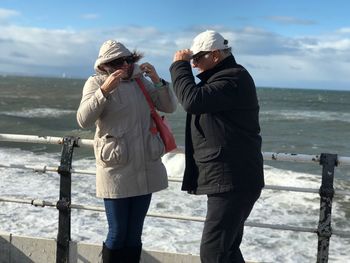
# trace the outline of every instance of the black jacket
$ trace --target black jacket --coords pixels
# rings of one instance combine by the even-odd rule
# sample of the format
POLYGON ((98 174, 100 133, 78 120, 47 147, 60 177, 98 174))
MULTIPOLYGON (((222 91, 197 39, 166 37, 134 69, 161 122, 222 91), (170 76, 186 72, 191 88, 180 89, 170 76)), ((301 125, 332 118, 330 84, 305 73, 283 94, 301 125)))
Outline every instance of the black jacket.
POLYGON ((213 68, 196 76, 202 81, 196 85, 190 64, 185 61, 177 61, 171 65, 170 70, 173 86, 179 101, 187 113, 186 124, 185 145, 186 163, 182 189, 195 194, 208 194, 228 191, 234 188, 238 190, 259 190, 264 186, 263 165, 263 160, 261 152, 261 141, 259 121, 259 108, 254 81, 246 69, 237 63, 232 55, 226 58, 213 68))

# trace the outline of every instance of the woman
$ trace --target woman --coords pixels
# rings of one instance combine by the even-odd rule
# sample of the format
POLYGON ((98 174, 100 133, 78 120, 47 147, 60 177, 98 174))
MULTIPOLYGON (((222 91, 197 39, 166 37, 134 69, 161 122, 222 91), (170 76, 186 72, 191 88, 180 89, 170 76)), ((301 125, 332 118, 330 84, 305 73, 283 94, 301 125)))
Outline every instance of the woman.
POLYGON ((93 75, 86 81, 83 91, 82 99, 77 114, 77 121, 82 128, 90 127, 95 123, 94 151, 96 159, 96 187, 97 197, 103 198, 109 227, 107 238, 103 245, 102 254, 103 262, 139 262, 142 244, 141 239, 143 224, 151 199, 152 193, 166 188, 168 184, 166 170, 161 161, 161 157, 164 153, 164 145, 158 134, 151 131, 152 123, 149 106, 142 92, 135 79, 140 79, 149 93, 156 108, 161 111, 170 113, 175 111, 177 103, 168 83, 161 79, 152 65, 148 63, 136 64, 143 56, 137 52, 130 52, 123 44, 113 40, 107 40, 101 47, 94 67, 97 74, 93 75), (151 82, 143 76, 143 72, 150 78, 151 82))

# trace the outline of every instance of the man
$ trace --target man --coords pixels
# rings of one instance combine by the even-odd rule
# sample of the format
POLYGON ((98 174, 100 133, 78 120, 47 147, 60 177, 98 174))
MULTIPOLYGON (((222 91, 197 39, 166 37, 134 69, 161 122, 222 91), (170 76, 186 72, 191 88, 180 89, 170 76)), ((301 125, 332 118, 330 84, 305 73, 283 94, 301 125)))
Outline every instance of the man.
POLYGON ((207 213, 203 231, 200 249, 200 255, 202 263, 245 262, 239 248, 243 234, 244 223, 249 215, 264 186, 263 165, 259 119, 259 108, 254 81, 246 69, 236 62, 227 41, 222 35, 214 31, 205 31, 194 38, 191 49, 177 51, 174 56, 174 61, 170 68, 170 71, 174 89, 179 101, 187 113, 185 144, 186 165, 183 179, 182 190, 187 191, 192 194, 206 194, 208 198, 207 203, 207 213), (200 82, 196 84, 191 67, 192 60, 192 67, 198 69, 200 82))

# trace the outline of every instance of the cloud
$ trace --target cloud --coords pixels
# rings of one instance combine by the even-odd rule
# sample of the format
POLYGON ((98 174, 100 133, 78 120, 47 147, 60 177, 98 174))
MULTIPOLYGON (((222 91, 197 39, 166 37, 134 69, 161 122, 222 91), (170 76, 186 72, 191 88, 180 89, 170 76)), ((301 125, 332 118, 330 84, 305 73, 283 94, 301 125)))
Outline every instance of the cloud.
POLYGON ((336 31, 337 33, 342 34, 349 34, 350 32, 350 27, 344 27, 346 28, 341 28, 336 31))
POLYGON ((88 20, 94 20, 99 18, 99 15, 98 14, 94 14, 90 13, 91 14, 85 14, 81 15, 81 18, 88 20))
POLYGON ((18 11, 14 10, 0 8, 0 21, 2 20, 6 20, 11 17, 18 16, 21 14, 18 11))
MULTIPOLYGON (((27 54, 26 58, 28 58, 27 62, 35 64, 45 62, 45 65, 56 64, 64 61, 69 62, 74 61, 74 58, 81 55, 82 51, 79 49, 79 45, 86 45, 88 38, 84 37, 85 36, 74 31, 66 30, 52 30, 37 28, 29 28, 17 26, 0 27, 2 34, 0 41, 2 50, 7 51, 2 54, 2 56, 17 53, 23 53, 27 54)), ((22 56, 18 57, 11 57, 14 59, 19 58, 21 60, 22 56)))
POLYGON ((256 28, 244 28, 240 30, 228 32, 228 36, 232 41, 235 54, 239 61, 251 71, 256 80, 257 85, 264 86, 286 85, 292 87, 306 87, 306 85, 314 85, 319 88, 326 88, 330 89, 343 88, 350 89, 350 77, 347 72, 350 65, 350 37, 344 35, 344 30, 338 30, 322 35, 295 37, 284 36, 271 32, 256 28))
MULTIPOLYGON (((66 29, 48 29, 0 24, 0 50, 0 73, 8 73, 61 76, 64 72, 65 76, 85 78, 93 73, 93 65, 101 45, 106 39, 115 39, 124 43, 129 49, 136 49, 146 55, 143 61, 148 61, 154 64, 163 78, 170 79, 168 69, 172 61, 173 54, 177 50, 190 47, 193 37, 208 27, 193 27, 178 31, 162 31, 153 27, 133 26, 113 27, 105 29, 82 30, 66 29)), ((252 74, 258 86, 270 86, 301 85, 306 82, 330 83, 334 82, 334 78, 350 83, 348 71, 350 60, 350 39, 347 28, 341 28, 323 35, 292 37, 286 36, 255 27, 247 27, 237 29, 219 26, 213 26, 209 28, 221 32, 229 41, 238 62, 244 65, 252 74)))
POLYGON ((234 31, 227 32, 228 36, 232 39, 232 45, 233 49, 244 54, 249 54, 268 56, 266 55, 287 54, 294 54, 299 52, 300 45, 297 39, 290 38, 282 36, 272 32, 267 31, 257 28, 247 27, 242 29, 234 31))
POLYGON ((302 19, 294 17, 286 16, 270 16, 265 18, 271 21, 283 24, 289 24, 306 25, 312 25, 317 24, 315 21, 307 19, 302 19))

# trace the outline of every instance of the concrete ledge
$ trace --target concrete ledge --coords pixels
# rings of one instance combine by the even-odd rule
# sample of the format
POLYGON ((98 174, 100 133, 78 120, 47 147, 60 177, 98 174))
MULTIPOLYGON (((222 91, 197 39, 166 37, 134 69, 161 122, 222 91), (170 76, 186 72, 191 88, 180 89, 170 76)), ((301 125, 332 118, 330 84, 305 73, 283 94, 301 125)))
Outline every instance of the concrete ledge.
MULTIPOLYGON (((38 238, 13 235, 9 233, 0 232, 0 263, 56 263, 56 241, 53 239, 38 238)), ((96 263, 101 262, 101 258, 100 254, 101 250, 101 245, 76 242, 72 241, 70 244, 70 250, 69 263, 96 263)), ((159 251, 148 251, 142 250, 142 256, 141 263, 200 263, 199 257, 195 255, 163 252, 159 251)))

